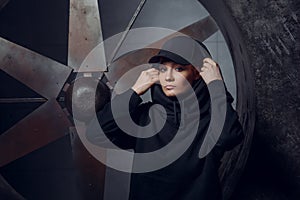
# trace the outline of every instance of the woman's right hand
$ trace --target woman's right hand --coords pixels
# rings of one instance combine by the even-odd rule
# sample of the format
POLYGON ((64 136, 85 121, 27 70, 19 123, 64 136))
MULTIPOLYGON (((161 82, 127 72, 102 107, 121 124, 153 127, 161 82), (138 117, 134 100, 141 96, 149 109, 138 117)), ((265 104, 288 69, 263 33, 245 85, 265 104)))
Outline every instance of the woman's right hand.
POLYGON ((159 81, 159 72, 157 69, 153 68, 146 70, 141 72, 140 76, 139 77, 135 83, 132 87, 132 88, 138 95, 142 95, 143 94, 155 83, 159 81))
POLYGON ((210 58, 205 58, 203 61, 203 65, 200 70, 200 76, 202 77, 206 84, 208 84, 214 80, 223 80, 220 70, 219 66, 215 61, 210 58))

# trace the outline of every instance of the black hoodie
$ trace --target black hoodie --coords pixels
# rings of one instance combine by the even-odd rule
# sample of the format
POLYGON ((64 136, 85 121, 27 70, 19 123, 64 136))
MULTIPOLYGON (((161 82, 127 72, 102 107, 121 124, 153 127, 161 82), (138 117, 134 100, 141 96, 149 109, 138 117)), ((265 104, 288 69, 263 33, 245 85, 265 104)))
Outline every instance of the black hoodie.
MULTIPOLYGON (((217 95, 219 86, 224 85, 223 81, 213 81, 207 86, 201 78, 193 84, 197 102, 192 98, 192 94, 186 94, 186 97, 179 101, 176 97, 168 97, 164 95, 160 85, 154 85, 151 89, 152 102, 143 103, 140 97, 131 89, 120 95, 118 95, 112 100, 115 105, 119 106, 118 111, 113 118, 110 102, 96 115, 101 127, 109 139, 115 144, 121 148, 126 149, 133 149, 137 153, 144 153, 156 151, 171 143, 174 139, 179 129, 184 131, 182 136, 177 139, 177 144, 173 150, 159 156, 167 159, 168 156, 173 156, 174 152, 182 152, 180 157, 164 167, 158 169, 154 171, 142 173, 135 173, 131 174, 130 195, 129 199, 136 200, 144 200, 151 199, 160 200, 176 199, 181 200, 206 199, 212 200, 222 199, 218 175, 218 170, 224 151, 229 150, 241 142, 243 136, 242 129, 235 111, 232 108, 231 104, 233 100, 230 94, 227 91, 227 109, 225 123, 221 135, 212 151, 205 158, 199 159, 199 151, 204 138, 210 123, 211 113, 211 95, 217 95), (121 130, 119 128, 115 121, 116 118, 126 120, 131 117, 138 126, 152 126, 154 131, 156 124, 166 121, 161 130, 156 134, 150 137, 144 138, 138 138, 128 135, 121 130), (129 110, 130 116, 124 109, 124 105, 125 99, 130 99, 129 104, 129 110), (181 140, 185 141, 189 137, 193 137, 187 148, 181 144, 181 140), (208 88, 217 88, 213 94, 209 94, 208 88), (158 107, 152 105, 159 104, 165 108, 165 113, 158 107), (198 117, 200 109, 200 121, 198 117), (150 120, 149 115, 154 117, 150 120)), ((102 139, 91 127, 87 133, 88 140, 94 144, 105 146, 102 139)), ((97 123, 97 119, 90 123, 97 123)), ((139 128, 135 131, 139 132, 139 128)))

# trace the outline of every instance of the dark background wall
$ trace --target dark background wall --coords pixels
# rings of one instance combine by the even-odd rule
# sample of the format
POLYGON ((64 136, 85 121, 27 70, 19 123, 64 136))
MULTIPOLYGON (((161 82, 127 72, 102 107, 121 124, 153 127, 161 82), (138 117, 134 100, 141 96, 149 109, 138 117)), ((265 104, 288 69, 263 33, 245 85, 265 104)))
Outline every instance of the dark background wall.
MULTIPOLYGON (((300 199, 300 124, 300 83, 300 2, 296 0, 256 0, 224 0, 242 34, 243 39, 246 45, 255 81, 256 109, 257 114, 255 132, 249 159, 244 173, 233 196, 232 200, 269 200, 300 199)), ((67 60, 68 8, 68 1, 55 0, 49 1, 27 0, 29 1, 11 0, 0 12, 0 36, 60 62, 66 65, 67 60)), ((42 199, 47 193, 49 199, 76 199, 76 189, 74 177, 76 173, 71 157, 69 137, 65 137, 1 169, 0 172, 16 190, 29 199, 42 199), (48 169, 58 169, 49 173, 48 169), (68 151, 59 151, 63 149, 68 151), (59 195, 55 197, 50 195, 59 195)), ((36 108, 39 105, 28 105, 24 106, 14 105, 10 107, 1 105, 1 131, 3 132, 16 122, 36 108)), ((27 90, 25 96, 36 97, 33 92, 11 79, 0 70, 1 95, 8 94, 10 90, 5 86, 17 86, 15 92, 27 90)), ((138 1, 134 1, 126 7, 119 7, 120 2, 115 0, 108 4, 102 4, 103 14, 109 15, 114 9, 125 10, 131 15, 137 5, 138 1)), ((122 11, 116 20, 120 25, 103 32, 105 37, 123 30, 129 18, 122 11)), ((110 22, 106 21, 102 26, 109 26, 110 22)))
POLYGON ((300 2, 296 0, 275 0, 263 0, 259 1, 249 0, 240 0, 236 1, 230 0, 225 0, 227 5, 235 19, 245 41, 253 70, 255 81, 256 107, 257 117, 252 148, 246 169, 238 188, 234 199, 264 199, 268 200, 285 199, 299 199, 300 197, 300 129, 300 56, 300 2))

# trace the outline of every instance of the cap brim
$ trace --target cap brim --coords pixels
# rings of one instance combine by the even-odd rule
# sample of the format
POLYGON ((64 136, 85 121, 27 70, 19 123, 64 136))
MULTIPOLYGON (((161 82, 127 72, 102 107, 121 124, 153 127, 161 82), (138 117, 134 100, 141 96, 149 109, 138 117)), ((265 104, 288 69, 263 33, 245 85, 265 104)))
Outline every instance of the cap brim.
POLYGON ((157 54, 159 55, 153 56, 153 57, 149 59, 148 63, 159 63, 161 59, 161 58, 165 58, 169 59, 174 62, 178 64, 185 65, 191 64, 187 61, 187 60, 176 54, 168 51, 163 50, 159 50, 161 51, 157 54))

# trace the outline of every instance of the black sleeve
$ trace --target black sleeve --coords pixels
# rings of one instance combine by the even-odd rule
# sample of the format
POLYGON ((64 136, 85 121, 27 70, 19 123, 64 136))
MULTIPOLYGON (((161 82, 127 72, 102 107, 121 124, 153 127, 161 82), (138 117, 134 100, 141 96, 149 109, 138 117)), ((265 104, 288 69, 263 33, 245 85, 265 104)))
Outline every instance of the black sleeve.
POLYGON ((217 94, 221 94, 223 88, 223 95, 224 93, 224 89, 225 87, 226 99, 226 111, 225 120, 221 134, 216 144, 218 151, 222 152, 227 151, 232 149, 236 146, 243 140, 244 136, 243 132, 242 127, 239 121, 238 116, 236 112, 231 105, 233 101, 233 99, 231 95, 227 90, 225 86, 223 81, 221 81, 217 80, 210 83, 209 87, 213 87, 215 91, 214 90, 214 94, 210 93, 210 95, 215 95, 213 99, 217 100, 222 97, 217 96, 219 95, 217 94), (222 83, 224 87, 221 86, 222 83))
POLYGON ((136 110, 137 110, 142 101, 139 95, 131 89, 130 89, 125 92, 121 94, 114 97, 111 102, 108 102, 97 114, 97 118, 94 119, 89 123, 86 134, 87 139, 92 143, 99 146, 109 148, 111 147, 111 142, 116 145, 120 148, 125 149, 135 149, 136 138, 127 134, 120 129, 117 124, 115 120, 117 119, 119 120, 126 119, 129 117, 138 118, 137 114, 136 110), (115 111, 113 116, 111 105, 114 105, 114 109, 115 111), (129 102, 129 113, 128 110, 128 106, 125 104, 129 102), (109 138, 109 141, 106 139, 109 138), (101 127, 101 129, 98 128, 101 127))
POLYGON ((227 102, 227 108, 226 117, 224 125, 223 130, 219 139, 217 143, 217 146, 219 146, 223 148, 226 151, 233 149, 236 146, 243 140, 244 136, 241 124, 240 124, 237 113, 236 112, 232 107, 231 103, 227 102))

